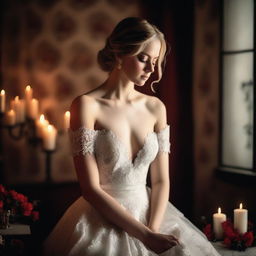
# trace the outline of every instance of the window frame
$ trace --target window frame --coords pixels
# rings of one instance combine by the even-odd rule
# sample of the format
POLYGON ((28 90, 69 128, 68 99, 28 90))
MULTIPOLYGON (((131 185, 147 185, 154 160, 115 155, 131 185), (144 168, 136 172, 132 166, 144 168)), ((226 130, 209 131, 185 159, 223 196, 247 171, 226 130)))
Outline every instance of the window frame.
POLYGON ((224 0, 220 0, 220 32, 219 65, 219 124, 219 146, 218 167, 218 171, 232 174, 242 176, 246 175, 247 176, 253 177, 253 179, 256 179, 256 88, 255 84, 256 72, 256 56, 255 52, 256 46, 256 0, 254 0, 254 10, 253 31, 254 35, 253 36, 253 49, 244 50, 236 51, 223 51, 224 35, 224 0), (224 89, 223 84, 223 80, 224 66, 223 64, 225 55, 232 54, 246 53, 247 52, 253 53, 253 75, 252 79, 254 84, 253 87, 253 147, 253 163, 251 169, 228 165, 223 164, 223 124, 222 120, 223 116, 223 91, 224 89))

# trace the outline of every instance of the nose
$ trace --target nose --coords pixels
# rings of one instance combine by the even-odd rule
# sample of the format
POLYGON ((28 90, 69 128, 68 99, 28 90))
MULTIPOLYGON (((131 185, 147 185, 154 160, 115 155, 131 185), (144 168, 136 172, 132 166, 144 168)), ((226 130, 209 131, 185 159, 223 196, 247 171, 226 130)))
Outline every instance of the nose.
POLYGON ((145 71, 152 73, 154 72, 154 67, 153 63, 149 62, 148 62, 145 68, 145 71))

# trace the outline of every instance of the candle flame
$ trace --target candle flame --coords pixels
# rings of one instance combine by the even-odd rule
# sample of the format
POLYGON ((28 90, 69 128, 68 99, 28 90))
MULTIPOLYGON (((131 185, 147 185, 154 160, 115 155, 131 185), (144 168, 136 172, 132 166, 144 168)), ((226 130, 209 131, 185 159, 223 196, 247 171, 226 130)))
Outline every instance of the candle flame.
POLYGON ((221 208, 219 206, 218 210, 218 214, 222 213, 221 212, 221 208))
POLYGON ((66 117, 70 117, 70 111, 66 111, 65 114, 66 117))
POLYGON ((15 114, 15 112, 12 108, 11 110, 9 110, 10 115, 11 114, 15 114))
POLYGON ((243 209, 243 205, 244 204, 240 203, 240 209, 243 209))
POLYGON ((31 89, 31 86, 29 85, 27 85, 25 90, 28 91, 32 90, 31 89))
POLYGON ((19 101, 19 96, 17 96, 13 99, 16 101, 19 101))
POLYGON ((3 90, 1 90, 1 95, 5 95, 5 91, 3 90))
POLYGON ((48 132, 50 132, 54 129, 53 125, 48 125, 47 128, 48 132))
POLYGON ((45 118, 43 114, 41 114, 40 117, 40 122, 41 122, 45 121, 45 118))

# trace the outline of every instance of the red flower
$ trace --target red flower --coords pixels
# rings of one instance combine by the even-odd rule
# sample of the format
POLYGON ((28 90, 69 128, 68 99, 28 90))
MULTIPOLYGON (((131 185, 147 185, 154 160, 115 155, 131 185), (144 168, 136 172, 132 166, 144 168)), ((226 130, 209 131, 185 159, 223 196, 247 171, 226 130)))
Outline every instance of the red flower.
POLYGON ((35 221, 39 220, 39 212, 37 211, 32 211, 31 216, 33 221, 35 221))
POLYGON ((0 209, 2 209, 4 205, 3 201, 1 199, 0 204, 0 209))
POLYGON ((0 184, 0 193, 6 194, 5 193, 6 191, 3 185, 0 184))
POLYGON ((242 240, 245 242, 245 246, 248 247, 252 245, 254 238, 254 237, 252 232, 247 232, 242 236, 242 240))
POLYGON ((212 241, 213 239, 213 235, 212 228, 211 224, 207 224, 203 229, 203 231, 209 241, 212 241))
POLYGON ((23 202, 25 203, 21 203, 23 204, 21 205, 23 209, 23 215, 26 216, 30 216, 33 209, 33 204, 29 202, 23 202))
POLYGON ((28 200, 28 198, 22 194, 18 194, 17 196, 17 200, 22 203, 29 201, 28 200))
POLYGON ((229 237, 225 237, 223 242, 229 249, 231 247, 231 243, 232 243, 230 238, 229 237))

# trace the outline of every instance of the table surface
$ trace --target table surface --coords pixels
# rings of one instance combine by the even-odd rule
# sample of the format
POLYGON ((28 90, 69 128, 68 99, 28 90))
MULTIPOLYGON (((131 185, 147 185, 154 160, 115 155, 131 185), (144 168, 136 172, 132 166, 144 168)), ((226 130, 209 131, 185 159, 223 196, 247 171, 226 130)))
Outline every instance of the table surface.
POLYGON ((238 251, 234 251, 224 247, 222 243, 220 242, 216 242, 212 243, 215 248, 220 254, 222 256, 256 256, 256 247, 250 247, 246 249, 246 250, 242 252, 238 251))
POLYGON ((0 229, 0 234, 3 235, 30 235, 31 233, 30 227, 29 225, 21 224, 10 224, 10 227, 6 229, 0 229))

